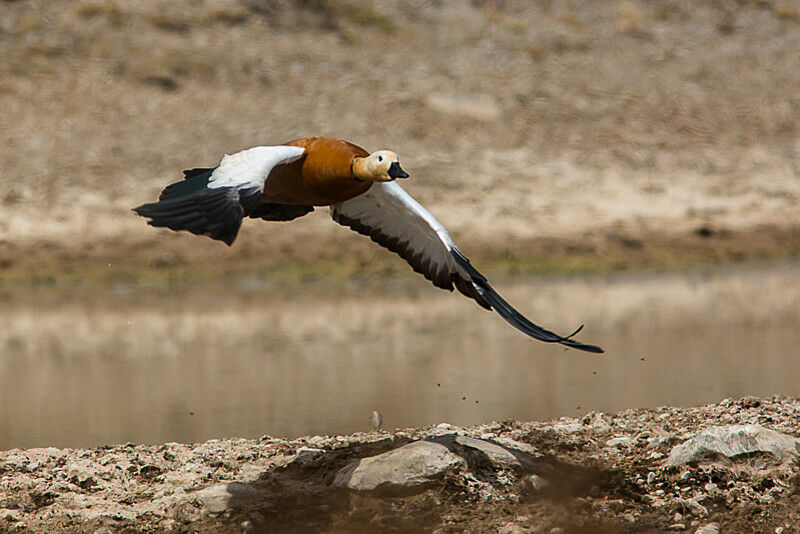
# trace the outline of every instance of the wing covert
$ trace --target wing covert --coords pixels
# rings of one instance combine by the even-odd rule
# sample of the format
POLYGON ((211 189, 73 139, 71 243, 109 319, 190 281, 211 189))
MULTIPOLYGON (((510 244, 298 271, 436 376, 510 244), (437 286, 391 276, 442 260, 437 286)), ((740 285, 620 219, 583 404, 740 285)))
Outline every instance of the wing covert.
POLYGON ((415 271, 420 273, 437 287, 452 291, 455 287, 463 294, 475 300, 486 309, 493 309, 515 328, 538 340, 555 343, 590 352, 604 352, 599 347, 583 344, 570 338, 579 332, 580 328, 569 336, 563 337, 537 326, 522 315, 496 293, 482 274, 478 272, 460 252, 447 231, 426 209, 417 202, 396 182, 376 182, 365 194, 331 206, 331 216, 336 222, 370 238, 378 244, 399 255, 408 262, 415 271))

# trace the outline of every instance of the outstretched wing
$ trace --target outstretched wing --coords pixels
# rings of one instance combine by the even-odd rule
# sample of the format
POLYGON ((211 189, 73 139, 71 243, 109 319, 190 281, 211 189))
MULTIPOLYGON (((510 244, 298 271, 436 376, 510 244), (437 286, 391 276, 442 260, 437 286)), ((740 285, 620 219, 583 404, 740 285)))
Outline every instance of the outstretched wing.
POLYGON ((230 155, 225 155, 216 168, 200 168, 184 171, 184 180, 169 185, 162 192, 157 202, 145 204, 133 209, 136 213, 149 219, 148 224, 157 227, 164 227, 174 230, 185 230, 198 235, 205 235, 224 242, 230 246, 235 240, 245 215, 261 217, 266 214, 285 221, 314 210, 311 206, 299 207, 290 213, 274 215, 263 211, 259 204, 267 177, 275 166, 292 162, 302 157, 305 149, 295 146, 258 146, 230 155))
POLYGON ((487 309, 493 309, 515 328, 540 341, 555 343, 590 352, 603 353, 600 347, 584 344, 571 339, 580 329, 569 336, 563 337, 538 326, 527 319, 503 299, 459 251, 446 229, 422 206, 417 202, 396 182, 374 183, 366 193, 347 201, 331 205, 331 214, 334 221, 367 236, 380 245, 399 255, 409 263, 415 271, 421 273, 436 286, 451 291, 455 288, 487 309))

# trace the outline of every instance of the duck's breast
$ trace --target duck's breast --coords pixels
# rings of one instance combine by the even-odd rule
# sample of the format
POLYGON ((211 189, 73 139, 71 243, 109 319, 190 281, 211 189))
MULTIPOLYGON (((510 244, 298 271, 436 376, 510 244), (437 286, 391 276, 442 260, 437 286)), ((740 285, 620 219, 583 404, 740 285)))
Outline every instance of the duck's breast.
POLYGON ((369 154, 360 147, 342 140, 322 137, 313 137, 294 140, 284 144, 294 146, 300 146, 306 149, 304 157, 297 161, 289 164, 276 166, 271 172, 266 182, 262 202, 267 203, 301 204, 322 206, 332 204, 353 198, 367 191, 372 183, 358 180, 352 175, 351 163, 354 157, 364 157, 369 154))

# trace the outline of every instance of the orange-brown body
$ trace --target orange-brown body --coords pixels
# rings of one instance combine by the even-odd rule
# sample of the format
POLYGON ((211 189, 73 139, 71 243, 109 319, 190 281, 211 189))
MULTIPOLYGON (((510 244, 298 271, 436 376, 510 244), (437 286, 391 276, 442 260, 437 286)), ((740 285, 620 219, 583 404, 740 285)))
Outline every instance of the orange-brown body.
POLYGON ((357 179, 352 171, 353 158, 369 156, 368 152, 361 147, 339 139, 324 137, 307 137, 283 143, 285 145, 304 147, 306 151, 300 159, 292 163, 276 166, 270 173, 266 181, 261 201, 262 205, 271 203, 303 205, 324 206, 344 201, 362 194, 370 188, 372 182, 357 179))

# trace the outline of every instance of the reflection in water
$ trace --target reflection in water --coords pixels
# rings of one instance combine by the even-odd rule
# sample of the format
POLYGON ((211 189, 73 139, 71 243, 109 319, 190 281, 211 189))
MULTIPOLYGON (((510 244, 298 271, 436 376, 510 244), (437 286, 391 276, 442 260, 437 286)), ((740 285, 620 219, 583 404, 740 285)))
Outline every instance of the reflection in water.
POLYGON ((0 311, 0 449, 37 446, 92 446, 120 442, 199 441, 216 437, 340 433, 370 430, 372 410, 381 411, 385 428, 433 424, 445 421, 460 425, 511 418, 526 420, 667 404, 698 404, 743 395, 800 394, 800 268, 784 264, 768 270, 749 270, 724 273, 548 281, 529 279, 496 283, 509 300, 542 324, 564 332, 585 321, 582 339, 605 347, 607 355, 597 356, 534 342, 464 298, 413 284, 382 295, 343 291, 338 295, 315 296, 313 289, 279 297, 252 291, 234 296, 140 298, 135 295, 89 304, 76 299, 54 306, 3 303, 0 311), (424 296, 407 297, 407 289, 424 296))

